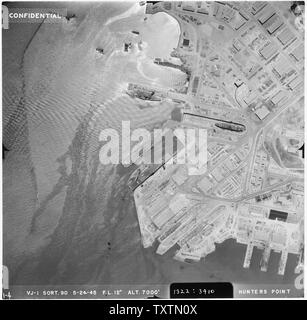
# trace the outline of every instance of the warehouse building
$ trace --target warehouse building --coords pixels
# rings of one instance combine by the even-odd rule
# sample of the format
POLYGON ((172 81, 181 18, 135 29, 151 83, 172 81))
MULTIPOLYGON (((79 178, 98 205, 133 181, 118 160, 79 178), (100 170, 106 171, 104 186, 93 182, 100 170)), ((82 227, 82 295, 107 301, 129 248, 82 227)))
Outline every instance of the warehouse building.
POLYGON ((288 215, 288 213, 286 212, 270 209, 272 210, 270 210, 269 219, 273 220, 277 220, 281 221, 286 222, 288 215))

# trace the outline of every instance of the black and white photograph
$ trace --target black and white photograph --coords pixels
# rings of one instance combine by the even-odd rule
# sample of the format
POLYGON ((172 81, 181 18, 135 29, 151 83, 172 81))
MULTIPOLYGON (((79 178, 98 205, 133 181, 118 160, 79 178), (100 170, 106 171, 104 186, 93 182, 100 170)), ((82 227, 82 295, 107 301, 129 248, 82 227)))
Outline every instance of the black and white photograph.
MULTIPOLYGON (((212 299, 304 299, 304 162, 305 119, 304 104, 305 74, 305 1, 103 1, 2 1, 2 185, 2 299, 20 300, 49 299, 133 300, 212 299)), ((128 311, 119 303, 110 314, 124 314, 128 311)), ((193 306, 187 305, 174 313, 196 312, 193 306)), ((136 318, 146 312, 135 308, 136 318)))

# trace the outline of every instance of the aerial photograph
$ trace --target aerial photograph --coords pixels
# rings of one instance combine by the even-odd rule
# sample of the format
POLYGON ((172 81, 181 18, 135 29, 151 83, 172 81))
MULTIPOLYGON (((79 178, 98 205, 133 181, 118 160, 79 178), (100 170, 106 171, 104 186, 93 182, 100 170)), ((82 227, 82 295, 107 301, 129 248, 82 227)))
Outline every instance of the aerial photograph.
MULTIPOLYGON (((173 288, 191 284, 184 294, 197 295, 202 284, 230 283, 234 298, 304 298, 304 96, 304 35, 305 3, 301 1, 110 1, 30 2, 2 2, 2 183, 3 299, 169 299, 184 292, 173 288)), ((203 290, 198 294, 205 299, 203 290)))

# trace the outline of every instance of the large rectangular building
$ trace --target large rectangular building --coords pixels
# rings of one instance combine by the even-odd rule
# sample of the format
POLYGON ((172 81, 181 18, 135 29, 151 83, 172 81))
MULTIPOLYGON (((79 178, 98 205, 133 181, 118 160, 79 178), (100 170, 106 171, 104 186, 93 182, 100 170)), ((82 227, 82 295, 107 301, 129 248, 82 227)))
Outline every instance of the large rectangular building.
POLYGON ((295 59, 295 60, 299 62, 300 61, 304 59, 304 45, 303 43, 301 44, 292 51, 291 54, 295 59))
POLYGON ((259 52, 263 57, 265 60, 269 60, 271 58, 278 52, 277 49, 273 43, 270 42, 264 46, 259 52))
POLYGON ((254 16, 255 15, 261 11, 261 10, 265 8, 267 4, 264 2, 258 1, 253 3, 251 12, 254 16))
POLYGON ((278 15, 274 14, 271 18, 264 23, 264 26, 270 34, 272 34, 276 31, 283 25, 283 21, 282 20, 278 15))
POLYGON ((291 42, 296 38, 294 34, 293 34, 289 28, 285 28, 277 35, 277 39, 284 45, 286 45, 291 42))
POLYGON ((263 14, 258 18, 258 21, 262 24, 263 24, 267 21, 274 15, 275 15, 275 13, 273 9, 269 9, 268 11, 264 10, 263 14))
POLYGON ((272 209, 270 210, 269 219, 273 220, 277 220, 286 222, 288 215, 288 213, 286 212, 276 210, 272 209))

